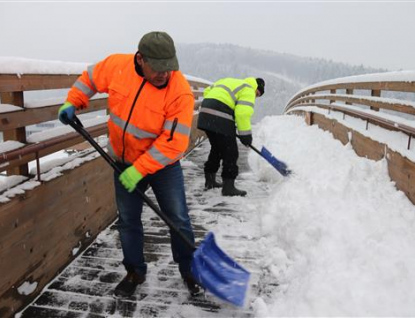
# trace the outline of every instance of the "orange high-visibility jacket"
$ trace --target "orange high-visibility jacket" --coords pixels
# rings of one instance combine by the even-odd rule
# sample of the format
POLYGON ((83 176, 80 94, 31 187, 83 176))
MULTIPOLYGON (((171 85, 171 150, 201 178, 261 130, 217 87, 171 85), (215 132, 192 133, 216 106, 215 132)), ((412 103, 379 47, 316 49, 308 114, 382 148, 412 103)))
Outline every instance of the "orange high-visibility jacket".
POLYGON ((108 122, 109 136, 108 153, 117 161, 133 164, 142 175, 152 174, 166 166, 182 158, 188 146, 194 107, 194 98, 187 80, 180 71, 173 71, 167 86, 161 89, 157 88, 148 82, 136 72, 133 54, 115 54, 94 65, 89 66, 78 79, 70 90, 67 100, 78 108, 83 108, 88 106, 89 99, 96 93, 108 93, 109 118, 108 122))

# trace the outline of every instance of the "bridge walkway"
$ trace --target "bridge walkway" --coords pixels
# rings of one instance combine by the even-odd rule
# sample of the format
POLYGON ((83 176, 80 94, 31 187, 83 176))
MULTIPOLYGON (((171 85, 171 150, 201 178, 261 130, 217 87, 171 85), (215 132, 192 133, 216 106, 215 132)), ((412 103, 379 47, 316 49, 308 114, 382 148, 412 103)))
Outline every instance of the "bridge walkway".
MULTIPOLYGON (((250 171, 247 162, 247 148, 241 146, 239 164, 241 172, 237 183, 249 192, 247 197, 222 197, 219 189, 204 191, 203 164, 207 157, 209 146, 208 142, 203 142, 182 162, 185 178, 188 204, 197 242, 201 241, 209 230, 214 232, 219 246, 234 259, 251 272, 251 287, 245 308, 237 308, 220 300, 208 292, 198 297, 190 297, 179 275, 177 267, 173 262, 170 248, 168 230, 166 226, 153 211, 145 207, 143 213, 143 220, 145 231, 145 253, 148 264, 147 282, 138 287, 133 297, 122 299, 114 297, 112 293, 116 285, 126 275, 122 263, 122 252, 115 222, 98 236, 96 240, 48 285, 37 299, 20 314, 20 318, 63 317, 72 318, 85 317, 90 318, 103 317, 254 317, 252 304, 257 297, 271 292, 277 286, 277 282, 270 281, 265 269, 261 269, 261 257, 258 253, 261 235, 260 207, 267 195, 268 187, 266 183, 258 181, 257 177, 250 171)), ((152 192, 148 191, 149 197, 155 200, 152 192)))

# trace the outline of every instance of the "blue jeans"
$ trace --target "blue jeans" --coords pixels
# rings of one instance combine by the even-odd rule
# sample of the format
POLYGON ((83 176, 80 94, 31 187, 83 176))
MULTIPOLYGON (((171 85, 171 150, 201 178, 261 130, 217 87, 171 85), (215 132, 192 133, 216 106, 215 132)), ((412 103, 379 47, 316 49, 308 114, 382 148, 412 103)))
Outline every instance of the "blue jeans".
MULTIPOLYGON (((116 199, 119 215, 118 228, 124 257, 123 264, 128 272, 136 271, 139 274, 146 274, 147 270, 143 250, 144 244, 143 239, 144 237, 143 226, 141 219, 141 215, 143 207, 143 200, 136 190, 130 194, 119 181, 119 174, 115 172, 114 176, 116 199)), ((183 172, 179 161, 158 171, 154 174, 148 175, 139 182, 137 186, 143 193, 151 185, 159 206, 161 210, 190 241, 194 243, 194 236, 188 213, 188 209, 185 194, 183 172)), ((174 261, 179 264, 179 270, 182 276, 190 275, 190 270, 193 252, 174 231, 170 230, 171 242, 171 247, 174 261)), ((117 164, 122 172, 129 165, 117 164)))

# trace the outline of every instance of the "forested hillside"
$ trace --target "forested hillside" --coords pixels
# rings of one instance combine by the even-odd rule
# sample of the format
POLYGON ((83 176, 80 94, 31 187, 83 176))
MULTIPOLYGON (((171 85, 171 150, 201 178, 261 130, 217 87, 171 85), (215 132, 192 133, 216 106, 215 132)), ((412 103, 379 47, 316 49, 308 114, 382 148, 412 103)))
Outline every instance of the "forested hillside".
POLYGON ((255 111, 254 121, 257 121, 267 115, 281 114, 288 100, 299 90, 309 85, 326 80, 341 77, 362 74, 386 71, 362 66, 354 66, 322 59, 308 58, 268 51, 259 50, 228 44, 219 44, 203 43, 201 44, 178 44, 177 47, 181 70, 187 74, 213 81, 223 77, 237 77, 242 78, 250 76, 263 77, 266 81, 266 93, 262 98, 258 99, 255 111))

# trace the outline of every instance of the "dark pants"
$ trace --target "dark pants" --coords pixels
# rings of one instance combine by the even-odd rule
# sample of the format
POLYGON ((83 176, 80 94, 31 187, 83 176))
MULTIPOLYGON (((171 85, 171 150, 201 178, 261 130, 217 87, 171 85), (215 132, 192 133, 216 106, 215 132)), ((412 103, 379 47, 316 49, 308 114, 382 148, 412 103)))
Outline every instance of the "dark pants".
MULTIPOLYGON (((118 227, 124 258, 123 263, 127 271, 134 271, 140 274, 145 274, 147 270, 143 251, 144 239, 143 225, 141 220, 141 216, 143 205, 143 200, 139 194, 135 191, 129 193, 118 180, 119 176, 116 172, 114 176, 117 205, 119 213, 119 220, 118 227)), ((156 197, 160 209, 189 240, 194 243, 194 236, 189 217, 184 188, 184 179, 180 163, 179 161, 158 171, 154 174, 147 176, 138 183, 137 187, 143 192, 147 189, 148 185, 151 186, 156 197)), ((187 246, 179 236, 174 232, 170 231, 172 252, 174 261, 179 264, 179 270, 182 276, 189 274, 193 255, 193 250, 187 246)), ((119 165, 122 171, 129 166, 123 165, 119 165)))
POLYGON ((222 161, 222 173, 221 175, 223 179, 236 179, 238 174, 238 170, 237 161, 239 156, 237 143, 235 134, 232 136, 215 133, 216 132, 206 131, 206 134, 209 140, 211 147, 207 162, 205 163, 204 170, 207 173, 215 173, 219 170, 220 164, 221 159, 222 161))

